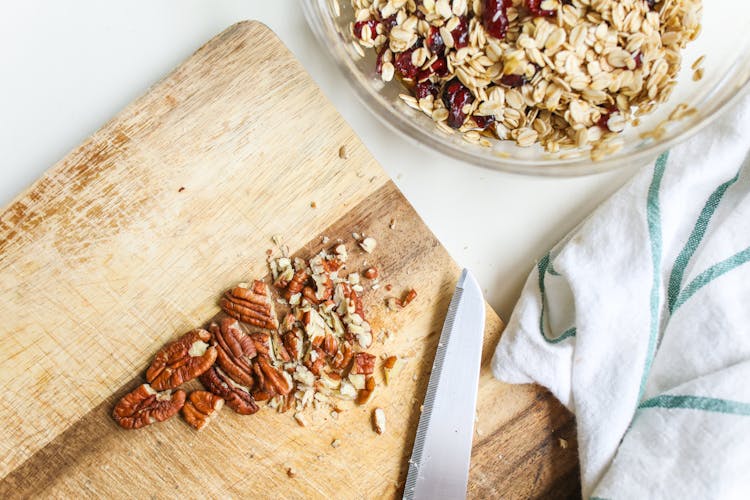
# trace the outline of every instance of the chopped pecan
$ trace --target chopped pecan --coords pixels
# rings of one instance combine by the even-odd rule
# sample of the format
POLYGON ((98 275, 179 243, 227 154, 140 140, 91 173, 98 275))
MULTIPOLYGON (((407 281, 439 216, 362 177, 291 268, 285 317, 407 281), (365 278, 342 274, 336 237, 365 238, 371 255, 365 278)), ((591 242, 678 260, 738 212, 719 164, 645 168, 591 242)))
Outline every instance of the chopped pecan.
POLYGON ((282 334, 292 330, 296 325, 296 319, 294 315, 288 312, 284 317, 281 323, 280 327, 282 334))
POLYGON ((318 347, 311 347, 308 351, 305 357, 304 361, 304 365, 317 377, 319 377, 321 373, 321 369, 325 366, 325 352, 318 347))
POLYGON ((365 381, 365 387, 358 391, 356 403, 360 405, 366 404, 370 399, 375 389, 375 382, 374 377, 368 376, 365 381))
POLYGON ((348 366, 352 359, 353 353, 351 345, 349 341, 344 341, 341 346, 340 350, 334 357, 332 364, 333 368, 340 370, 345 370, 348 366))
POLYGON ((283 334, 283 343, 285 348, 291 359, 297 362, 301 360, 304 354, 303 337, 303 333, 301 329, 297 327, 283 334))
POLYGON ((294 275, 294 276, 287 286, 284 296, 285 300, 290 300, 292 296, 298 293, 301 293, 305 284, 309 277, 309 276, 304 269, 299 269, 294 275))
POLYGON ((269 363, 266 357, 262 356, 255 362, 264 376, 264 381, 260 388, 272 394, 277 394, 286 395, 290 393, 294 385, 290 381, 290 377, 284 372, 278 370, 269 363))
POLYGON ((253 414, 258 411, 258 407, 248 388, 240 385, 235 382, 225 373, 218 367, 214 366, 203 374, 199 379, 206 389, 212 393, 223 398, 228 406, 238 413, 245 415, 253 414))
POLYGON ((314 289, 313 288, 309 286, 305 286, 302 291, 302 296, 306 299, 311 303, 316 305, 320 303, 320 300, 316 297, 316 293, 314 289))
POLYGON ((328 356, 333 357, 337 354, 338 350, 338 342, 335 336, 329 333, 330 334, 326 334, 321 346, 323 350, 328 356))
POLYGON ((312 308, 308 308, 304 310, 302 321, 309 340, 313 347, 319 347, 323 342, 327 334, 332 334, 331 330, 318 312, 312 308))
POLYGON ((415 299, 417 295, 417 293, 414 289, 410 289, 405 295, 403 299, 397 299, 396 302, 401 308, 405 307, 415 299))
POLYGON ((276 316, 271 296, 267 286, 264 282, 256 280, 251 288, 239 285, 226 292, 220 301, 221 308, 230 316, 243 322, 256 327, 271 330, 277 329, 279 325, 276 316))
POLYGON ((177 340, 167 345, 159 351, 146 372, 146 380, 155 390, 160 391, 174 388, 201 375, 213 365, 217 356, 216 348, 208 344, 212 337, 211 333, 202 329, 196 329, 187 333, 177 340))
POLYGON ((354 355, 354 363, 352 368, 351 373, 358 374, 371 375, 374 370, 375 360, 375 356, 366 352, 359 352, 354 355))
POLYGON ((217 341, 217 363, 225 373, 229 375, 234 381, 251 389, 254 383, 251 364, 257 353, 256 345, 252 338, 241 330, 240 326, 233 317, 222 318, 220 327, 214 322, 209 328, 217 341))
POLYGON ((277 361, 285 363, 291 361, 290 355, 283 345, 282 340, 278 332, 273 332, 271 336, 271 341, 273 348, 274 355, 277 361))
POLYGON ((316 274, 312 276, 315 287, 315 295, 316 303, 321 303, 327 301, 333 296, 334 288, 334 284, 329 275, 327 274, 316 274))
POLYGON ((337 311, 346 317, 356 313, 362 321, 366 320, 361 296, 353 289, 349 283, 339 283, 336 287, 336 296, 334 300, 337 302, 337 311))
POLYGON ((204 427, 209 424, 223 406, 224 399, 208 391, 197 390, 190 393, 186 402, 182 409, 182 413, 184 418, 187 423, 199 431, 204 427))
POLYGON ((390 356, 384 360, 383 365, 383 370, 384 378, 386 385, 389 385, 392 376, 397 369, 398 360, 397 356, 390 356))
POLYGON ((173 393, 171 391, 157 392, 148 384, 143 384, 122 398, 115 407, 113 411, 113 418, 120 426, 126 429, 137 429, 158 422, 164 421, 178 413, 185 403, 186 392, 182 390, 178 390, 173 393))
POLYGON ((338 272, 343 263, 338 257, 334 257, 329 259, 325 259, 322 261, 322 265, 326 273, 338 272))

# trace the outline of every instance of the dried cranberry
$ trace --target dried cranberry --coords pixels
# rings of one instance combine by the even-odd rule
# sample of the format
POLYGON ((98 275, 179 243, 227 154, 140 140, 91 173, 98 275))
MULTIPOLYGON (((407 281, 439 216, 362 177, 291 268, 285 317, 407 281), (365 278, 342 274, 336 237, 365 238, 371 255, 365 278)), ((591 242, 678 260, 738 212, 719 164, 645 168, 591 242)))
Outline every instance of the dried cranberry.
POLYGON ((500 81, 502 84, 512 88, 519 87, 524 85, 528 82, 525 75, 509 74, 511 75, 504 75, 500 81))
POLYGON ((398 54, 395 58, 394 66, 402 78, 407 79, 414 79, 416 76, 419 69, 412 64, 412 58, 413 48, 402 53, 398 54))
POLYGON ((635 65, 636 69, 640 69, 643 65, 642 54, 639 50, 634 57, 635 65))
POLYGON ((468 88, 463 85, 457 78, 454 78, 446 83, 443 89, 442 96, 443 103, 450 113, 447 120, 448 125, 453 128, 460 128, 467 117, 463 110, 464 106, 469 105, 474 101, 474 97, 471 93, 468 88))
POLYGON ((432 76, 432 72, 429 68, 427 69, 420 69, 417 73, 415 79, 416 82, 422 82, 428 79, 432 76))
POLYGON ((436 98, 439 92, 438 86, 434 83, 428 80, 424 80, 426 81, 420 82, 416 85, 415 92, 417 99, 421 99, 426 98, 429 94, 436 98))
POLYGON ((397 16, 398 15, 394 14, 382 20, 382 22, 386 30, 389 32, 397 25, 397 16))
POLYGON ((542 0, 527 0, 527 5, 529 9, 534 16, 555 17, 557 16, 557 11, 553 10, 546 10, 541 8, 542 0))
POLYGON ((467 46, 469 42, 469 36, 468 25, 466 17, 462 16, 458 18, 460 23, 451 32, 455 48, 460 49, 467 46))
POLYGON ((426 45, 430 52, 435 55, 439 55, 443 54, 445 47, 444 42, 438 28, 431 26, 429 34, 426 41, 426 45))
POLYGON ((448 71, 447 62, 445 58, 438 58, 430 67, 435 74, 441 77, 444 77, 448 75, 448 71))
POLYGON ((508 28, 507 7, 511 5, 511 0, 484 0, 484 10, 482 16, 482 22, 487 33, 496 38, 501 39, 505 37, 508 28))
POLYGON ((371 34, 371 39, 375 39, 377 36, 376 26, 378 25, 378 21, 374 20, 369 20, 365 21, 359 21, 354 24, 354 35, 362 40, 362 30, 364 26, 369 26, 371 34))
POLYGON ((495 119, 493 115, 484 116, 480 116, 474 115, 473 118, 478 128, 484 130, 491 124, 495 122, 495 119))
POLYGON ((600 118, 595 124, 602 129, 607 131, 611 131, 608 125, 608 121, 611 116, 617 109, 615 105, 611 104, 606 106, 606 112, 602 113, 600 118))

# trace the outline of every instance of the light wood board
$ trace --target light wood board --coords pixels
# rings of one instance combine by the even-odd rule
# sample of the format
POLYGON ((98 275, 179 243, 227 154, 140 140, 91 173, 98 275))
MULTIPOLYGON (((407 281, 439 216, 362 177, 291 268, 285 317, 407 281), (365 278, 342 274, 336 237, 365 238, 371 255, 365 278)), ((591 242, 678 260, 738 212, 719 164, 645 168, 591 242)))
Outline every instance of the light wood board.
MULTIPOLYGON (((378 498, 400 495, 441 325, 460 270, 299 64, 270 30, 255 21, 236 24, 198 50, 193 56, 56 165, 0 214, 0 422, 0 497, 99 497, 244 496, 282 498, 378 498), (137 431, 122 431, 109 416, 116 400, 139 383, 152 356, 166 342, 216 315, 219 293, 236 282, 266 275, 265 253, 275 234, 294 252, 305 256, 320 249, 322 235, 352 243, 351 231, 365 232, 379 240, 374 255, 356 257, 376 264, 396 295, 412 285, 420 296, 398 314, 386 311, 384 289, 369 292, 364 299, 375 329, 389 328, 394 335, 371 350, 408 357, 403 371, 388 388, 380 381, 373 403, 386 409, 389 430, 379 437, 368 424, 371 407, 352 408, 335 421, 318 411, 307 428, 297 427, 291 416, 266 409, 253 416, 239 416, 227 408, 206 430, 197 433, 178 418, 137 431), (347 159, 338 155, 344 145, 347 159)), ((487 366, 502 329, 501 320, 488 308, 469 496, 476 498, 568 497, 579 493, 574 424, 569 414, 542 388, 508 386, 493 380, 487 366)))

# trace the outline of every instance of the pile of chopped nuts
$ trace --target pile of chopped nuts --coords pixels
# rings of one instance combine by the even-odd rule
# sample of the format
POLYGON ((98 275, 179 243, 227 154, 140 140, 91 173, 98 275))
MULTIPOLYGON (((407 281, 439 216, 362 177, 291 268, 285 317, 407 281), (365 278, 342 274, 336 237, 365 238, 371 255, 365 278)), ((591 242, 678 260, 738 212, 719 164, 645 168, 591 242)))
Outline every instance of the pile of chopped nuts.
MULTIPOLYGON (((348 400, 363 406, 371 400, 377 384, 373 376, 377 358, 366 350, 373 344, 373 331, 367 320, 362 299, 365 278, 373 291, 378 288, 378 270, 370 265, 362 273, 346 271, 347 247, 339 242, 331 251, 323 251, 308 260, 288 257, 268 257, 272 286, 260 280, 240 284, 226 291, 219 301, 223 314, 206 328, 193 330, 160 350, 146 372, 146 383, 122 398, 114 409, 113 417, 123 428, 134 429, 170 418, 181 410, 187 423, 199 430, 209 423, 224 404, 239 414, 247 415, 257 413, 260 401, 282 413, 293 409, 295 422, 304 427, 308 423, 303 411, 310 406, 330 408, 332 416, 341 411, 340 403, 348 400), (206 390, 186 394, 179 386, 197 377, 206 390)), ((397 365, 398 357, 383 355, 382 366, 385 381, 388 385, 397 365)), ((377 246, 374 238, 354 234, 357 244, 367 254, 377 246)), ((385 430, 385 415, 379 407, 372 417, 373 429, 380 434, 385 430)), ((417 294, 411 289, 399 306, 404 308, 417 294)))
POLYGON ((376 70, 386 83, 395 77, 411 92, 400 96, 405 103, 431 117, 439 129, 447 133, 461 132, 466 141, 491 147, 490 138, 515 141, 521 147, 539 144, 552 154, 565 149, 590 147, 593 160, 622 147, 615 139, 624 127, 669 98, 681 65, 681 50, 701 32, 702 0, 351 0, 354 18, 349 27, 357 45, 377 51, 376 70))

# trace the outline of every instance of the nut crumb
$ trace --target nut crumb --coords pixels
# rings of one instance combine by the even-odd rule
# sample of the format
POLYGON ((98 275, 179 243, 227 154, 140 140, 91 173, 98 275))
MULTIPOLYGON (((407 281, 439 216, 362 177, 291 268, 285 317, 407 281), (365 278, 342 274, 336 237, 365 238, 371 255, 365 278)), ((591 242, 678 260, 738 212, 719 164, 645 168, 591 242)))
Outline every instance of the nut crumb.
POLYGON ((339 439, 334 439, 331 443, 331 447, 335 448, 334 449, 339 447, 341 444, 339 439))
POLYGON ((307 427, 308 424, 306 419, 302 413, 298 412, 294 414, 294 417, 298 424, 302 427, 307 427))
POLYGON ((288 477, 290 478, 294 478, 296 476, 296 472, 294 468, 290 467, 288 467, 286 472, 288 477))
POLYGON ((313 200, 310 204, 310 207, 314 209, 315 208, 317 208, 317 203, 314 201, 313 200))
POLYGON ((372 280, 378 278, 379 274, 378 270, 374 267, 370 267, 363 272, 363 276, 368 279, 372 280))
POLYGON ((396 225, 396 219, 394 218, 393 217, 390 221, 389 227, 391 230, 395 229, 396 225))
POLYGON ((372 418, 373 428, 377 434, 383 434, 386 429, 386 419, 384 411, 382 408, 375 408, 372 414, 372 418))
POLYGON ((339 149, 338 154, 341 159, 348 159, 348 152, 345 145, 342 145, 339 149))
POLYGON ((567 449, 568 445, 568 441, 562 438, 559 438, 559 442, 560 448, 565 449, 567 449))
POLYGON ((373 252, 375 248, 377 243, 375 239, 371 237, 367 237, 363 239, 363 240, 359 242, 359 246, 366 252, 368 253, 372 253, 373 252))

